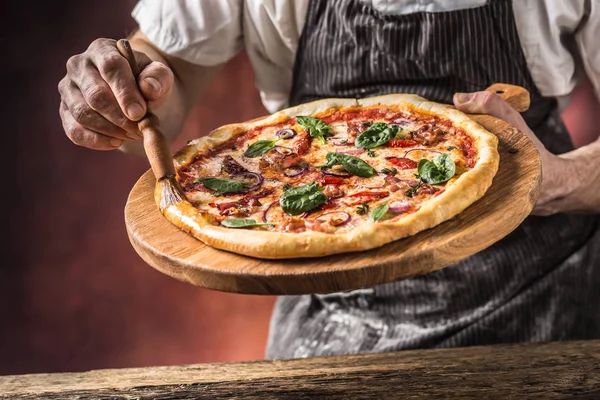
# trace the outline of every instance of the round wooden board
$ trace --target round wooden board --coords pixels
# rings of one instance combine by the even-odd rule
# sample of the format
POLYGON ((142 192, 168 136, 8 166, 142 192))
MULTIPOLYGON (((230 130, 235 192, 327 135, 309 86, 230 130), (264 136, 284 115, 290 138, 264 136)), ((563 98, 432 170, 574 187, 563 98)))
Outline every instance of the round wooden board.
MULTIPOLYGON (((499 137, 500 166, 492 185, 482 198, 456 217, 434 228, 370 251, 335 255, 311 259, 279 260, 256 259, 212 248, 180 230, 163 217, 155 204, 153 195, 155 179, 150 170, 144 174, 132 189, 125 208, 125 220, 130 241, 137 252, 151 266, 172 277, 202 287, 216 290, 249 294, 290 294, 327 293, 362 288, 407 278, 440 269, 484 249, 506 236, 518 226, 531 211, 538 195, 541 177, 541 166, 537 151, 529 139, 507 123, 489 116, 476 115, 471 117, 499 137)), ((253 232, 248 231, 249 239, 253 232)))

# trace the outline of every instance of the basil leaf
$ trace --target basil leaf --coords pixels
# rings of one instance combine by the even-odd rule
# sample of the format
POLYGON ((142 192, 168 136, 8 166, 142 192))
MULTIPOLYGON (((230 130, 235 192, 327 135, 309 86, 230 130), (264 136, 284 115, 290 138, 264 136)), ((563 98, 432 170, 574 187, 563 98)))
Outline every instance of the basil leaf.
POLYGON ((277 225, 274 223, 258 223, 253 219, 226 219, 221 222, 221 226, 222 225, 229 228, 243 228, 261 226, 266 226, 277 225))
POLYGON ((287 190, 283 194, 280 199, 280 206, 287 214, 294 215, 298 215, 316 208, 322 205, 328 200, 326 195, 321 192, 317 182, 312 182, 312 183, 287 190))
POLYGON ((345 170, 357 176, 365 178, 370 177, 376 173, 376 170, 372 167, 366 162, 359 158, 350 155, 338 154, 338 158, 345 170))
POLYGON ((323 144, 326 144, 325 138, 334 135, 329 131, 331 131, 331 127, 321 120, 317 118, 309 116, 296 116, 296 122, 309 132, 310 136, 313 137, 319 138, 323 144))
POLYGON ((355 142, 356 147, 370 149, 380 146, 395 138, 396 135, 400 129, 400 127, 396 125, 389 125, 386 123, 380 122, 376 122, 358 136, 355 142))
POLYGON ((194 182, 201 183, 205 186, 219 193, 219 194, 226 193, 233 193, 238 192, 250 186, 249 184, 243 181, 224 178, 217 178, 205 177, 194 180, 194 182))
POLYGON ((417 169, 418 170, 418 174, 423 182, 430 184, 436 184, 445 182, 452 178, 455 174, 456 168, 455 164, 447 154, 443 153, 434 158, 433 160, 429 160, 423 159, 419 161, 417 169))
POLYGON ((369 219, 373 222, 376 222, 380 220, 385 216, 389 209, 388 202, 385 203, 375 208, 370 215, 369 219))
POLYGON ((274 148, 277 141, 265 140, 259 140, 248 147, 244 154, 245 157, 250 158, 255 158, 261 156, 273 148, 274 148))

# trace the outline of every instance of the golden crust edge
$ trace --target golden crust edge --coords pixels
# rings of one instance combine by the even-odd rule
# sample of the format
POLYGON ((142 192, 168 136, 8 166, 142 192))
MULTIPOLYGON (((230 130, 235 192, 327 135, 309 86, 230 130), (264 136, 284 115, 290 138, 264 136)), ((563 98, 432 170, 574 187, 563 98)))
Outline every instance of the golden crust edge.
MULTIPOLYGON (((463 113, 449 106, 431 102, 419 96, 407 94, 392 94, 358 100, 358 104, 364 106, 381 104, 386 105, 407 103, 421 111, 432 112, 447 117, 474 137, 477 143, 479 158, 474 168, 463 174, 440 195, 430 200, 416 212, 394 222, 369 223, 342 234, 327 234, 319 232, 286 233, 254 230, 237 230, 211 225, 192 204, 185 200, 161 210, 163 214, 170 222, 210 246, 248 256, 271 259, 316 257, 348 252, 369 250, 431 228, 454 217, 483 196, 491 184, 499 166, 499 155, 497 149, 497 138, 463 113)), ((324 99, 283 110, 270 116, 243 123, 225 125, 214 130, 207 136, 191 141, 175 155, 176 167, 189 162, 198 152, 224 143, 240 133, 256 126, 271 123, 297 115, 318 113, 332 107, 357 105, 357 99, 324 99)), ((160 182, 155 188, 155 202, 160 205, 160 182)))

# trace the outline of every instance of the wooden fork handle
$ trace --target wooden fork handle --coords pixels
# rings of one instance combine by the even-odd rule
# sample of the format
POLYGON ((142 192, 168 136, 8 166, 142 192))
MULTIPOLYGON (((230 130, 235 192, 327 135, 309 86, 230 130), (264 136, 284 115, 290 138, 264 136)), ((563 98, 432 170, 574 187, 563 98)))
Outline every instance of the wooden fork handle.
MULTIPOLYGON (((144 138, 143 141, 145 152, 149 161, 150 165, 157 180, 160 180, 166 177, 175 175, 173 160, 169 144, 164 135, 161 131, 158 117, 152 113, 147 104, 147 111, 145 115, 138 123, 138 128, 142 133, 144 138)), ((137 82, 140 71, 132 49, 129 43, 126 39, 120 39, 117 43, 117 48, 122 56, 127 59, 133 74, 137 82)))

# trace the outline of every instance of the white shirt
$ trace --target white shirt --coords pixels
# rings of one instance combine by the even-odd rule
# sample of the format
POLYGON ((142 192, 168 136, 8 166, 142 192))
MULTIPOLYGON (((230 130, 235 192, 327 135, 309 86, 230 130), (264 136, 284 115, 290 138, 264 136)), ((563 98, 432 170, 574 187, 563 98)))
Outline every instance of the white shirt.
MULTIPOLYGON (((195 64, 208 66, 226 63, 245 47, 255 74, 255 82, 265 106, 271 113, 286 107, 291 87, 294 59, 307 11, 308 0, 139 0, 132 14, 138 23, 141 31, 163 52, 195 64)), ((600 93, 600 0, 513 0, 513 8, 518 32, 529 70, 542 95, 559 98, 561 108, 566 106, 570 94, 585 71, 595 88, 597 97, 600 93), (562 38, 573 38, 568 43, 562 38)), ((423 11, 436 12, 476 7, 486 4, 487 0, 360 0, 384 13, 405 14, 423 11)))

